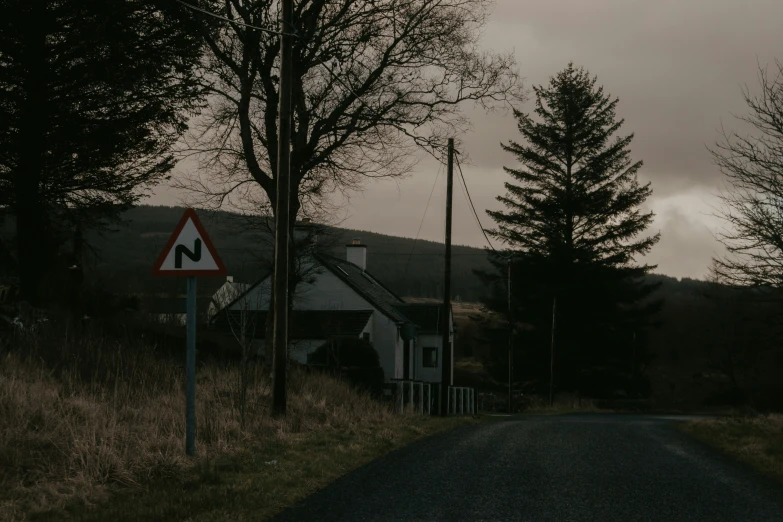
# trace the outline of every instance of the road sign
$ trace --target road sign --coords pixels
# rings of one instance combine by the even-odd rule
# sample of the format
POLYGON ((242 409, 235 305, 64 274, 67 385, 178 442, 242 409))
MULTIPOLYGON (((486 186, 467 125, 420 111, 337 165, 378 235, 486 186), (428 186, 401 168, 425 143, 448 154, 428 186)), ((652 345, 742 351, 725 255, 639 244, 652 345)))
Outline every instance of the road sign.
POLYGON ((195 400, 196 340, 196 276, 224 276, 226 269, 199 220, 194 209, 188 208, 175 229, 154 266, 153 272, 157 275, 168 276, 187 276, 186 349, 186 455, 195 456, 196 419, 195 414, 195 400))
POLYGON ((155 264, 153 272, 157 275, 166 276, 222 276, 226 275, 226 270, 204 228, 198 218, 194 209, 188 208, 185 212, 155 264))

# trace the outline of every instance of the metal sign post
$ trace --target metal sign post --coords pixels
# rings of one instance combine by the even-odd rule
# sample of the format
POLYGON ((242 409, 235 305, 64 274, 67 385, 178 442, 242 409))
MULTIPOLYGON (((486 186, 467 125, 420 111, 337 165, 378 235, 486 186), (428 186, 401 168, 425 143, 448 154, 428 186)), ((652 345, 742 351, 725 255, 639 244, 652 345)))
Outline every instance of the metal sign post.
POLYGON ((196 425, 195 400, 196 381, 195 377, 196 363, 196 276, 224 276, 227 271, 193 209, 187 209, 156 262, 153 271, 154 275, 167 276, 187 276, 186 327, 186 455, 195 456, 196 425), (202 247, 206 246, 206 252, 202 247))
POLYGON ((195 407, 195 388, 196 384, 195 380, 196 358, 196 278, 193 276, 187 278, 187 296, 186 341, 187 346, 186 359, 186 455, 191 456, 195 456, 195 434, 196 430, 195 407))

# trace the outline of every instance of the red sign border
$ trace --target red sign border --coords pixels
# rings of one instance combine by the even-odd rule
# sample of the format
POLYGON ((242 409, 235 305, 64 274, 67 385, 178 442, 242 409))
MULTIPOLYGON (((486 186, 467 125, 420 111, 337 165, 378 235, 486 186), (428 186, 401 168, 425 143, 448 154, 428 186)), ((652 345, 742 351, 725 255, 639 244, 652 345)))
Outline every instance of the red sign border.
POLYGON ((160 255, 154 265, 153 274, 159 276, 225 276, 227 272, 225 267, 216 250, 193 208, 187 208, 160 255), (192 220, 203 241, 218 267, 218 270, 163 270, 160 268, 173 247, 182 230, 189 219, 192 220))

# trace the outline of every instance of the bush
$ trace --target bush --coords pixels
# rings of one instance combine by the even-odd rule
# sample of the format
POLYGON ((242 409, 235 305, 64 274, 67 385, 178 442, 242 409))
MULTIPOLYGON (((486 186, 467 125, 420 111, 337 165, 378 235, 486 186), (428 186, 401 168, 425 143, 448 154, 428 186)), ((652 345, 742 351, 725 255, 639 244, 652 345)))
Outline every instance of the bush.
POLYGON ((379 355, 370 342, 357 338, 341 339, 325 343, 316 349, 308 358, 309 364, 327 369, 345 379, 357 388, 369 392, 374 396, 379 396, 382 392, 384 380, 383 370, 380 366, 379 355))
POLYGON ((308 363, 316 365, 369 368, 380 366, 379 355, 370 342, 359 338, 350 338, 329 341, 318 347, 310 356, 308 363))

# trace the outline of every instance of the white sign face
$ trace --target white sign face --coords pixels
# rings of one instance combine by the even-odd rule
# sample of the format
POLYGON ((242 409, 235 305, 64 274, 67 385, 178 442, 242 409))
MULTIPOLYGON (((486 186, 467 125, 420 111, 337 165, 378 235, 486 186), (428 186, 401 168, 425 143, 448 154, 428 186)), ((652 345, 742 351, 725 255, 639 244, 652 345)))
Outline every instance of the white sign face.
POLYGON ((160 275, 181 275, 185 276, 208 275, 225 275, 225 268, 193 209, 188 209, 166 245, 155 266, 155 272, 160 275))

